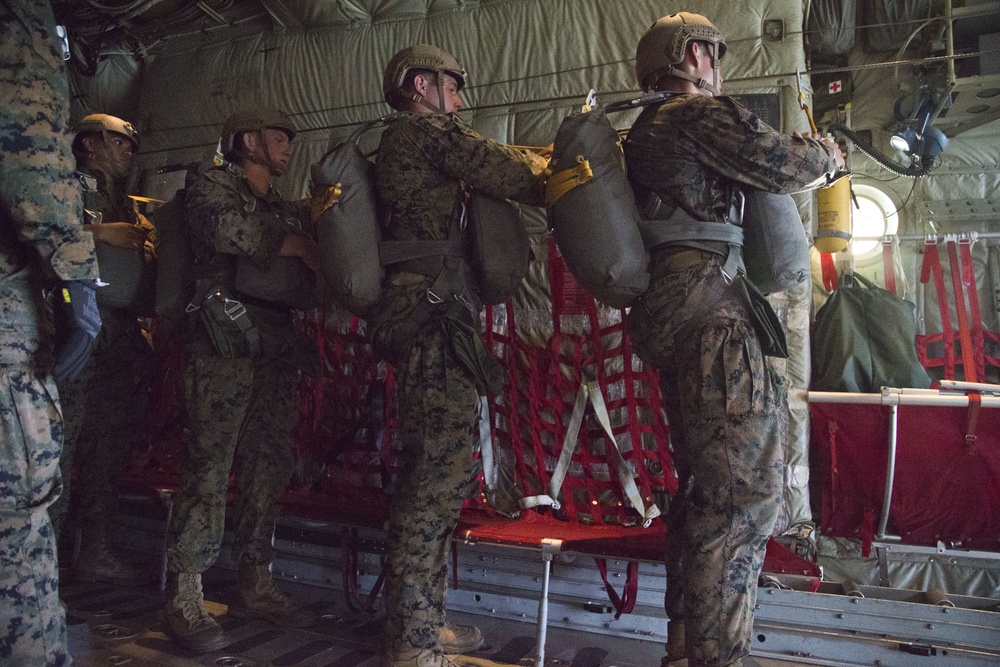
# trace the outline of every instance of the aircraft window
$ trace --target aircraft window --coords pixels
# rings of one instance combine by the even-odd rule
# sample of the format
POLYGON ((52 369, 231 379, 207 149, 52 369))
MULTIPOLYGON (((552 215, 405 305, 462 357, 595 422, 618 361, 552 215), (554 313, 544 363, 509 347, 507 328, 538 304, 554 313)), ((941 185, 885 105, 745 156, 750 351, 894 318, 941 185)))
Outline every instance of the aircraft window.
POLYGON ((864 259, 872 257, 881 252, 881 237, 897 234, 898 222, 897 206, 889 195, 876 187, 866 184, 853 183, 852 186, 858 205, 857 209, 852 206, 853 230, 852 253, 856 259, 864 259))

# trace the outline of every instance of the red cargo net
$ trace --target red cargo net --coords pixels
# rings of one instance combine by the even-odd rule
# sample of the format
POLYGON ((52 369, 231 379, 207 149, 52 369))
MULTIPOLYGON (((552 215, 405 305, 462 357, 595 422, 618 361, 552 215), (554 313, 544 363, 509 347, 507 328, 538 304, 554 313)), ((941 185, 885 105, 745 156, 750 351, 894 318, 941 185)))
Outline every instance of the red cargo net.
POLYGON ((668 434, 655 370, 644 368, 634 354, 624 328, 622 311, 603 311, 605 324, 593 299, 574 280, 550 238, 548 262, 552 307, 551 331, 535 337, 540 342, 529 342, 526 331, 519 330, 514 308, 507 304, 505 318, 488 309, 487 344, 506 367, 503 393, 490 404, 492 439, 500 467, 509 462, 507 483, 515 485, 517 497, 546 495, 583 384, 596 383, 604 400, 616 442, 607 436, 597 419, 592 404, 588 404, 572 459, 559 495, 557 516, 573 522, 597 524, 642 524, 642 517, 631 507, 616 471, 615 445, 630 470, 645 507, 676 491, 677 484, 668 447, 668 434))
POLYGON ((946 240, 952 301, 955 305, 955 320, 957 327, 953 326, 948 293, 937 240, 929 239, 924 246, 920 281, 926 285, 932 278, 941 317, 941 332, 918 335, 916 342, 918 357, 923 366, 937 379, 958 379, 973 382, 996 382, 1000 369, 1000 333, 984 330, 971 250, 974 240, 968 234, 946 240))

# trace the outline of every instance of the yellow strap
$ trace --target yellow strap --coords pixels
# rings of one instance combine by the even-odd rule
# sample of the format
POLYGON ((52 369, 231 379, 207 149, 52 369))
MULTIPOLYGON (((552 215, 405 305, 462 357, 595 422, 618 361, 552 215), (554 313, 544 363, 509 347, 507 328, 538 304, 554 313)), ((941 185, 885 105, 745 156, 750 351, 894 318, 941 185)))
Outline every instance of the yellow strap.
POLYGON ((582 155, 577 157, 577 165, 572 168, 555 173, 549 177, 546 183, 545 200, 546 206, 551 206, 561 197, 575 187, 592 179, 593 175, 589 162, 582 155))
POLYGON ((311 217, 314 222, 327 210, 336 204, 339 200, 343 193, 342 185, 339 183, 326 187, 318 193, 309 192, 311 217))

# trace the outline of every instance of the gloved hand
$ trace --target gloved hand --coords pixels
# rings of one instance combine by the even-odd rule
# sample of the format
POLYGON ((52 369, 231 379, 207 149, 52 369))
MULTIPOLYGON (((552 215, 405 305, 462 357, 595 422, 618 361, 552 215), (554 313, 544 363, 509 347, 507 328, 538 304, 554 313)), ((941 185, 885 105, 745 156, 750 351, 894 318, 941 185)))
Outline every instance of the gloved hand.
POLYGON ((56 335, 56 361, 53 373, 56 381, 61 383, 71 381, 79 375, 89 358, 101 326, 101 320, 97 305, 95 285, 92 281, 64 281, 53 293, 53 306, 56 335))

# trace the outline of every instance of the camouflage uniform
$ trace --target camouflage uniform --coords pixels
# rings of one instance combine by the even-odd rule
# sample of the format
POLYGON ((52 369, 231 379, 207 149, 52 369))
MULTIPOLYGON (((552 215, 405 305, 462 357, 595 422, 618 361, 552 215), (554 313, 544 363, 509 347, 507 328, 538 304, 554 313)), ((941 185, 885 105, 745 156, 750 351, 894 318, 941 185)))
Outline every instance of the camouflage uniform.
POLYGON ((51 339, 42 299, 43 286, 61 280, 94 279, 98 276, 92 236, 83 232, 79 221, 80 191, 72 176, 71 137, 66 128, 69 115, 68 84, 49 3, 35 0, 0 0, 0 131, 0 470, 0 661, 3 665, 72 665, 67 650, 65 616, 58 599, 58 578, 54 536, 46 510, 60 493, 58 459, 62 443, 62 423, 55 384, 51 376, 51 339))
MULTIPOLYGON (((726 287, 720 270, 725 258, 711 252, 676 245, 652 248, 651 287, 629 314, 629 329, 639 356, 659 369, 681 488, 669 511, 670 534, 666 556, 668 581, 666 611, 671 620, 684 619, 689 665, 728 665, 737 663, 749 650, 758 577, 766 543, 777 517, 782 479, 783 457, 778 412, 780 386, 765 361, 745 300, 726 287), (702 305, 712 289, 724 289, 722 299, 706 313, 702 305)), ((731 98, 678 94, 645 110, 630 131, 624 147, 631 182, 657 194, 669 206, 680 206, 698 219, 723 222, 728 212, 731 191, 742 184, 777 193, 789 193, 820 184, 837 169, 833 152, 815 140, 796 139, 776 132, 731 98)))
MULTIPOLYGON (((217 560, 222 542, 230 468, 235 472, 234 516, 235 534, 234 556, 239 565, 268 565, 273 558, 272 539, 278 501, 290 481, 294 464, 291 435, 296 420, 297 370, 278 359, 225 358, 216 353, 195 314, 189 324, 187 348, 189 356, 184 378, 186 407, 190 434, 169 531, 168 568, 171 572, 202 573, 217 560)), ((186 192, 187 220, 197 263, 204 267, 221 255, 243 255, 265 267, 277 255, 286 235, 279 227, 262 224, 249 212, 271 213, 297 227, 308 221, 305 207, 284 200, 273 188, 263 197, 254 194, 241 167, 229 165, 208 171, 186 192)), ((291 337, 295 335, 290 309, 272 304, 268 308, 291 337)))
MULTIPOLYGON (((136 441, 141 435, 146 402, 148 371, 151 364, 151 351, 136 315, 127 309, 99 305, 102 328, 91 357, 79 376, 71 382, 58 386, 64 415, 64 447, 60 465, 64 488, 62 496, 49 510, 58 539, 72 504, 76 525, 106 534, 110 530, 117 500, 117 478, 136 441), (71 485, 71 472, 76 461, 76 484, 71 485)), ((129 222, 148 230, 147 251, 150 261, 154 239, 153 225, 138 211, 134 202, 122 193, 118 201, 111 201, 103 174, 80 167, 75 175, 82 183, 84 219, 98 223, 92 216, 97 213, 103 222, 129 222)))
MULTIPOLYGON (((452 341, 437 317, 432 317, 405 351, 394 353, 391 338, 410 321, 419 304, 426 301, 432 278, 389 268, 387 293, 373 310, 382 314, 372 329, 375 347, 397 366, 403 457, 401 477, 393 495, 388 532, 393 538, 388 557, 386 647, 391 653, 415 648, 442 651, 437 641, 444 621, 449 545, 472 474, 478 394, 475 381, 453 354, 452 341)), ((497 196, 534 204, 541 204, 540 176, 548 161, 532 154, 525 154, 481 137, 455 115, 417 113, 393 122, 383 133, 376 168, 377 192, 387 214, 386 239, 447 240, 453 212, 466 186, 497 196)), ((469 302, 477 301, 472 284, 469 302)), ((478 327, 478 302, 473 307, 478 327)))

